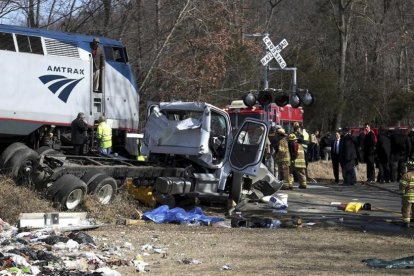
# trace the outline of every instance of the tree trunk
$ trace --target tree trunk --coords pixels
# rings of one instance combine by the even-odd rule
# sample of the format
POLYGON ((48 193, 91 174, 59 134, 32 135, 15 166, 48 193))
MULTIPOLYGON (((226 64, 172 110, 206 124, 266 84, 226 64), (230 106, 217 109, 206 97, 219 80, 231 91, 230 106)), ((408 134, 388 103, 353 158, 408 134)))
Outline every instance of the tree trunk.
MULTIPOLYGON (((337 14, 335 17, 337 27, 339 35, 339 53, 340 57, 338 84, 337 90, 338 92, 338 103, 336 115, 334 126, 335 129, 339 129, 342 125, 342 120, 346 105, 345 88, 346 90, 346 59, 349 35, 350 17, 349 13, 352 7, 353 0, 338 0, 337 7, 337 14)), ((334 16, 336 12, 336 8, 334 4, 331 0, 331 4, 334 14, 334 16)))

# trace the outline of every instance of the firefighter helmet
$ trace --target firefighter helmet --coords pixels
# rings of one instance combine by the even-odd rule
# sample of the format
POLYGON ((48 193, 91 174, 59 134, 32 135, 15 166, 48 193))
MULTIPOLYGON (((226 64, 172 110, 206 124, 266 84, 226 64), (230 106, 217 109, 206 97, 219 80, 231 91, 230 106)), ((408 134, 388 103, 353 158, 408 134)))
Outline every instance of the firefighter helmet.
POLYGON ((291 133, 290 135, 289 133, 289 139, 290 141, 297 140, 297 138, 295 134, 291 133))

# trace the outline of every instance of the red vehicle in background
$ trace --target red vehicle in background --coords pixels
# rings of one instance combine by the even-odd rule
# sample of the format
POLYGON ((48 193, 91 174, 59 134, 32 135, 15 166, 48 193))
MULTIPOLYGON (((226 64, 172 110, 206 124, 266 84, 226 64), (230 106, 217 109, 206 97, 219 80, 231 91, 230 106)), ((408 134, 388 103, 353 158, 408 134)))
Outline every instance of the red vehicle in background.
POLYGON ((232 126, 235 130, 241 125, 246 118, 254 118, 259 119, 265 121, 267 113, 268 121, 273 122, 278 125, 281 125, 286 131, 290 132, 293 127, 293 123, 297 122, 301 125, 303 125, 303 114, 304 112, 302 107, 294 108, 289 105, 283 106, 285 107, 280 107, 275 104, 270 105, 267 112, 260 105, 256 105, 252 107, 248 107, 244 104, 242 100, 236 100, 226 107, 225 110, 230 116, 232 126))

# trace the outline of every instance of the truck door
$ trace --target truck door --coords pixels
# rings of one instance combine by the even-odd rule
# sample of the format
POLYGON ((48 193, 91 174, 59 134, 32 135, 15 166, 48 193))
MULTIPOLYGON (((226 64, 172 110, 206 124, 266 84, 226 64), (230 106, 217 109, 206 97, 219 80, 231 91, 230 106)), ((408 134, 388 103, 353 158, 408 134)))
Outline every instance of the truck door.
POLYGON ((265 145, 268 132, 268 126, 262 121, 249 118, 244 120, 243 124, 235 135, 229 156, 229 161, 233 170, 254 176, 258 173, 260 164, 263 158, 265 145))

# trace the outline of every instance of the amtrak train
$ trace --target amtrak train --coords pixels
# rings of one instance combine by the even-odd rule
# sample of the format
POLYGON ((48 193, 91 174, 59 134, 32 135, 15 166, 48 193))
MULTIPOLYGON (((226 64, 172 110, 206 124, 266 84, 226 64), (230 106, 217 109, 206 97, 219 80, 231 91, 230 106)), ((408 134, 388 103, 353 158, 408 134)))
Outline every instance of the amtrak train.
MULTIPOLYGON (((99 37, 101 47, 104 53, 104 65, 101 75, 101 83, 99 91, 93 91, 93 64, 91 50, 91 46, 94 36, 6 25, 0 25, 0 143, 7 144, 18 141, 23 141, 30 146, 35 149, 47 143, 56 148, 65 146, 70 147, 70 125, 80 111, 84 113, 92 131, 94 123, 103 114, 112 128, 115 147, 126 143, 127 133, 137 133, 139 113, 139 92, 128 60, 128 56, 125 48, 120 41, 104 37, 99 37)), ((135 153, 136 144, 132 143, 126 147, 131 154, 135 153)))

